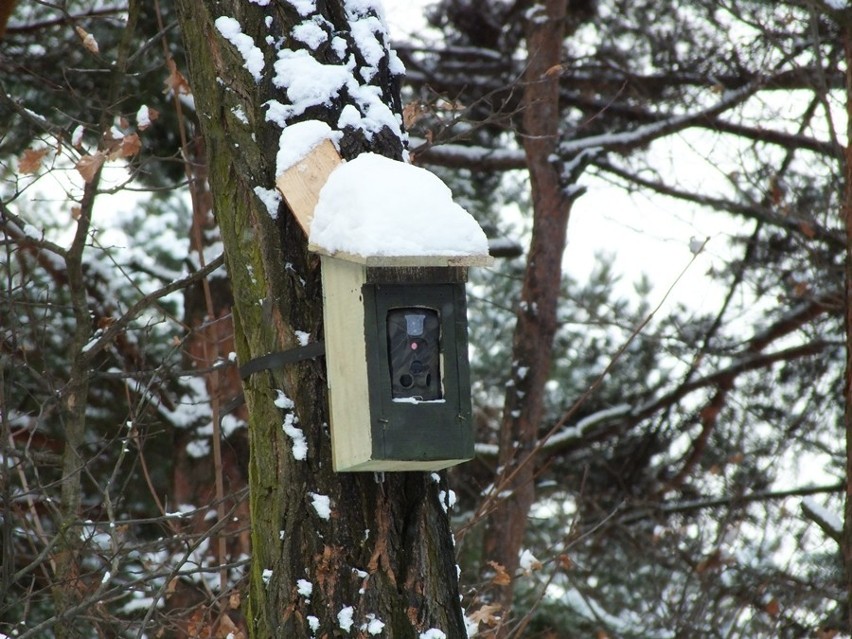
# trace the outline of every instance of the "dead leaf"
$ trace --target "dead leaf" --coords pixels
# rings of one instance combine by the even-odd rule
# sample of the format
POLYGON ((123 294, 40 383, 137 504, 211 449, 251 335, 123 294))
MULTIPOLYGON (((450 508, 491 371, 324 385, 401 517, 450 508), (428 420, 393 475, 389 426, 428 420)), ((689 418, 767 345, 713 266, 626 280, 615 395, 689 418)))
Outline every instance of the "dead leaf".
POLYGON ((99 151, 94 154, 88 154, 81 157, 75 167, 84 179, 86 183, 90 183, 93 179, 105 161, 106 157, 102 152, 99 151))
POLYGON ((796 282, 793 287, 792 292, 793 296, 799 298, 804 297, 810 293, 810 286, 805 282, 796 282))
POLYGON ((169 70, 169 75, 165 82, 166 88, 163 93, 173 91, 178 95, 182 94, 187 95, 191 94, 191 90, 186 79, 177 68, 176 64, 173 59, 167 59, 167 67, 169 70))
POLYGON ((769 615, 773 616, 777 616, 780 612, 780 604, 776 598, 772 598, 764 607, 764 609, 769 615))
POLYGON ((232 592, 229 597, 229 607, 232 609, 239 609, 241 604, 241 596, 239 592, 232 592))
POLYGON ((99 53, 99 46, 94 36, 78 25, 75 29, 78 35, 81 39, 85 48, 92 53, 99 53))
POLYGON ((496 585, 507 585, 511 583, 511 578, 503 565, 495 561, 489 561, 488 563, 495 571, 495 575, 492 579, 492 583, 496 585))
POLYGON ((722 552, 718 549, 713 551, 704 559, 697 564, 694 571, 699 574, 703 574, 710 571, 714 571, 719 569, 726 563, 722 556, 722 552))
POLYGON ((562 64, 557 64, 552 66, 545 71, 544 76, 550 78, 557 77, 563 73, 564 67, 562 64))
POLYGON ((477 623, 482 623, 488 626, 494 626, 500 622, 501 618, 499 614, 502 608, 499 604, 484 604, 479 609, 472 612, 468 615, 469 619, 477 623))
POLYGON ((43 159, 49 151, 49 148, 36 149, 28 148, 23 153, 19 161, 19 173, 26 174, 36 173, 41 167, 43 159))
POLYGON ((122 138, 119 148, 119 157, 131 157, 137 154, 141 149, 141 141, 137 133, 132 133, 122 138))
POLYGON ((81 216, 81 207, 77 206, 73 206, 71 210, 72 219, 77 220, 79 220, 81 216))
POLYGON ((244 634, 227 614, 225 614, 220 618, 215 637, 218 639, 226 639, 229 637, 232 639, 244 639, 244 634))
POLYGON ((811 239, 815 238, 816 232, 813 226, 809 223, 805 221, 801 221, 799 224, 800 231, 808 238, 811 239))
POLYGON ((565 554, 560 554, 557 559, 559 567, 563 570, 571 570, 573 566, 573 562, 569 555, 565 554))
POLYGON ((418 101, 410 101, 403 108, 403 120, 405 128, 410 128, 425 115, 425 110, 423 104, 418 101))
POLYGON ((172 595, 173 595, 176 590, 180 580, 176 577, 171 579, 168 584, 165 593, 167 599, 172 595))

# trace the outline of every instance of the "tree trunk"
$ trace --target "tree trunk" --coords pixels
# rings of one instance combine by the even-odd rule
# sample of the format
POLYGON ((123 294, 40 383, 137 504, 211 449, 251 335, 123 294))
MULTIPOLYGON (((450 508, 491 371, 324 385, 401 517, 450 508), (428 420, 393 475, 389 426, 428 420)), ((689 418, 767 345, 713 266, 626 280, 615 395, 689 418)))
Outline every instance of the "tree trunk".
MULTIPOLYGON (((561 263, 566 241, 566 230, 572 198, 566 190, 558 164, 551 159, 557 151, 559 131, 559 67, 565 30, 566 0, 549 0, 527 20, 528 65, 524 78, 522 142, 530 175, 533 204, 533 231, 522 288, 520 305, 513 339, 512 376, 507 386, 500 436, 499 464, 502 472, 495 484, 495 495, 509 495, 500 499, 489 520, 483 547, 485 560, 499 562, 511 577, 518 569, 528 514, 535 497, 534 485, 535 465, 531 455, 539 434, 542 420, 544 386, 549 377, 556 324, 556 311, 561 283, 561 263)), ((509 612, 513 600, 513 583, 493 585, 493 590, 483 594, 509 612)), ((509 628, 505 626, 497 635, 506 636, 509 628)))
MULTIPOLYGON (((427 473, 394 473, 382 478, 367 474, 334 474, 331 463, 326 386, 322 359, 256 374, 244 381, 250 428, 250 503, 253 547, 247 620, 253 637, 358 636, 383 626, 382 636, 391 639, 415 637, 433 627, 452 638, 465 636, 450 527, 438 494, 445 481, 427 473), (291 440, 281 428, 291 413, 309 445, 306 460, 294 459, 291 440), (314 506, 328 497, 330 517, 314 506)), ((293 47, 301 44, 289 34, 301 19, 289 4, 179 0, 180 21, 190 65, 192 90, 208 150, 211 188, 233 291, 236 351, 241 364, 270 352, 298 346, 295 331, 309 332, 311 341, 322 339, 322 302, 318 259, 308 253, 305 235, 282 203, 275 217, 256 195, 255 187, 273 190, 280 127, 266 120, 268 100, 287 104, 287 93, 272 84, 277 41, 293 47), (261 81, 254 80, 238 50, 219 31, 213 22, 222 15, 234 18, 264 55, 261 81)), ((398 90, 388 62, 387 38, 380 38, 385 52, 374 75, 363 69, 370 52, 361 51, 351 32, 351 15, 340 0, 322 3, 304 19, 347 43, 347 57, 358 61, 353 77, 369 77, 384 103, 400 113, 398 90)), ((340 146, 346 158, 368 150, 399 157, 403 148, 398 135, 387 129, 369 134, 347 126, 340 146)), ((346 88, 327 103, 313 106, 299 117, 321 119, 336 129, 343 106, 358 107, 346 88)), ((340 64, 335 47, 320 46, 310 55, 325 64, 340 64)))
POLYGON ((845 408, 846 474, 846 491, 843 545, 843 554, 847 591, 846 596, 847 630, 852 630, 852 141, 852 83, 852 15, 847 11, 841 25, 845 51, 846 73, 847 145, 845 151, 844 165, 845 189, 842 214, 846 235, 845 278, 845 311, 846 365, 844 396, 845 408))

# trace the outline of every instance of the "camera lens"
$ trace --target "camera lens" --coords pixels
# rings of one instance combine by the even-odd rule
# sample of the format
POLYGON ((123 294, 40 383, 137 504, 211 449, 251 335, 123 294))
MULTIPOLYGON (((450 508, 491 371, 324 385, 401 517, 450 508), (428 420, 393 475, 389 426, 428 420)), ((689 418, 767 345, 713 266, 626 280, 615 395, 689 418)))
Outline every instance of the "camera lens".
POLYGON ((402 374, 399 379, 399 383, 403 388, 407 389, 412 387, 414 382, 412 375, 406 374, 402 374))

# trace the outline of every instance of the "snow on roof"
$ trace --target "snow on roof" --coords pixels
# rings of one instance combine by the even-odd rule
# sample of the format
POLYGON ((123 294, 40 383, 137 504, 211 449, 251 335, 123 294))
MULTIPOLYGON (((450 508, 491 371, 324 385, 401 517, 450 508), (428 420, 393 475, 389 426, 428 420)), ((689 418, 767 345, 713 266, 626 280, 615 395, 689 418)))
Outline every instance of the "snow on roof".
POLYGON ((475 219, 452 199, 451 191, 436 175, 424 169, 368 152, 334 170, 320 192, 310 232, 311 249, 331 255, 338 253, 364 257, 379 256, 469 256, 486 257, 488 253, 487 238, 475 219))
POLYGON ((280 175, 306 157, 312 150, 326 139, 338 142, 342 136, 342 132, 332 130, 327 123, 316 120, 308 120, 286 126, 279 137, 279 150, 276 157, 277 175, 280 175))

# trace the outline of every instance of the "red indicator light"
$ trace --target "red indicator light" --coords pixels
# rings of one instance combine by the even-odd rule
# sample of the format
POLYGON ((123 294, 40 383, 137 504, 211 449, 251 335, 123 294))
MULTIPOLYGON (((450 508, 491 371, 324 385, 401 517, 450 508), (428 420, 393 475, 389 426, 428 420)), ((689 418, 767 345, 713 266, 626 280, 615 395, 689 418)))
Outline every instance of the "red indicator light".
POLYGON ((410 346, 412 350, 417 350, 418 346, 417 342, 411 342, 411 344, 410 346))

